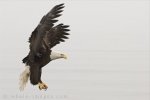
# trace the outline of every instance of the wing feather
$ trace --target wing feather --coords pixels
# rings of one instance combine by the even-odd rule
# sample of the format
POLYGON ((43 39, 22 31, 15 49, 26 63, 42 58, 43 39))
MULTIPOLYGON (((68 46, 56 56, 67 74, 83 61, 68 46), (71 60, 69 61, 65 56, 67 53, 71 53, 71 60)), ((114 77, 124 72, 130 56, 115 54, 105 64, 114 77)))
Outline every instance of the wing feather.
POLYGON ((60 14, 63 10, 61 9, 64 8, 64 4, 59 4, 52 8, 52 10, 51 10, 44 16, 42 18, 39 24, 32 33, 30 38, 29 39, 30 46, 30 50, 36 54, 37 52, 38 54, 41 48, 44 49, 42 46, 43 46, 43 38, 46 36, 46 32, 50 30, 51 30, 54 25, 54 23, 55 23, 59 20, 54 19, 60 16, 62 15, 60 14))
POLYGON ((45 38, 46 40, 44 41, 48 42, 45 44, 49 44, 49 47, 50 49, 61 42, 65 42, 66 41, 64 40, 69 38, 66 36, 70 34, 65 32, 71 31, 67 28, 70 26, 66 25, 60 24, 54 27, 49 31, 46 33, 45 38))

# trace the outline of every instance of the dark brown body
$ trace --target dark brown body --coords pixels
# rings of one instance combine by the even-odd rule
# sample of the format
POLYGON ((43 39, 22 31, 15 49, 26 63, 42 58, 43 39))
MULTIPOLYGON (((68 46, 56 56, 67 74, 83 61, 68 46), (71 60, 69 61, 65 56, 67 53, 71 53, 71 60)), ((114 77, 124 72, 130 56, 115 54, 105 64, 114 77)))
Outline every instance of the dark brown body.
POLYGON ((34 85, 39 84, 37 83, 41 82, 41 74, 42 70, 41 69, 51 61, 50 54, 51 56, 51 48, 53 48, 53 47, 61 42, 65 42, 65 39, 68 39, 67 35, 69 35, 68 31, 71 31, 67 28, 70 26, 66 25, 62 24, 62 23, 55 26, 54 27, 54 23, 58 21, 56 18, 62 15, 60 14, 63 10, 62 9, 64 8, 64 4, 59 4, 52 8, 52 10, 45 15, 43 17, 38 25, 34 30, 32 33, 30 39, 29 37, 30 49, 29 54, 22 60, 23 62, 24 63, 30 67, 30 82, 34 85))
POLYGON ((39 83, 40 81, 41 83, 41 79, 42 67, 43 67, 49 63, 51 61, 50 56, 51 51, 49 50, 50 51, 44 53, 44 55, 43 53, 41 57, 34 56, 34 61, 32 61, 28 58, 30 58, 31 55, 32 57, 31 51, 27 57, 23 59, 23 62, 27 64, 26 65, 30 67, 30 80, 31 84, 35 85, 39 83))

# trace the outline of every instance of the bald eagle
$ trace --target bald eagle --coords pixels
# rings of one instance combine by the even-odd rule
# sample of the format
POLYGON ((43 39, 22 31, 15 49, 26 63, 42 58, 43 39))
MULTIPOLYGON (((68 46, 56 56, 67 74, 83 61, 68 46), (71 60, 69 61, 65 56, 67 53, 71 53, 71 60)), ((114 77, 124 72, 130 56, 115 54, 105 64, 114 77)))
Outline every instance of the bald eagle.
POLYGON ((43 67, 49 63, 50 61, 61 58, 65 58, 66 60, 67 56, 65 54, 57 53, 51 50, 53 47, 61 42, 64 42, 64 39, 68 39, 67 35, 69 35, 68 31, 71 31, 68 29, 69 25, 59 24, 55 26, 53 24, 59 20, 56 20, 57 17, 61 16, 62 9, 64 8, 64 4, 60 4, 55 6, 47 13, 47 14, 43 16, 40 22, 36 28, 34 30, 31 35, 29 39, 30 47, 29 45, 30 50, 27 56, 22 60, 25 65, 26 65, 26 69, 21 73, 20 78, 20 90, 23 90, 29 78, 32 85, 38 85, 40 90, 45 89, 49 88, 48 87, 41 79, 41 77, 42 67, 43 67))

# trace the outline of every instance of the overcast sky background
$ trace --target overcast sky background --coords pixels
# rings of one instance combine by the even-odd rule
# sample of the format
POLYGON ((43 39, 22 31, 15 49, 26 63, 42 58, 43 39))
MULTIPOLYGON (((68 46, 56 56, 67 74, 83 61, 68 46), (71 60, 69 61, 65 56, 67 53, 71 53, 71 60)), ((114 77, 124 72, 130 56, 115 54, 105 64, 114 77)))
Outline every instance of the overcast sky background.
POLYGON ((15 100, 19 98, 19 100, 69 100, 150 100, 150 75, 149 77, 150 69, 150 46, 150 0, 0 0, 0 50, 1 48, 0 57, 0 94, 1 100, 15 100), (28 39, 31 33, 37 25, 42 17, 54 6, 61 3, 65 3, 64 11, 57 24, 62 23, 70 25, 70 39, 66 41, 66 42, 56 46, 53 50, 65 53, 69 56, 67 61, 62 59, 51 62, 47 66, 43 68, 42 79, 49 87, 47 91, 39 91, 37 86, 32 86, 29 82, 24 92, 20 92, 18 86, 18 81, 20 73, 24 70, 24 65, 21 61, 29 52, 28 43, 28 39), (41 96, 41 97, 36 98, 36 96, 41 96), (47 96, 44 99, 42 96, 47 96))

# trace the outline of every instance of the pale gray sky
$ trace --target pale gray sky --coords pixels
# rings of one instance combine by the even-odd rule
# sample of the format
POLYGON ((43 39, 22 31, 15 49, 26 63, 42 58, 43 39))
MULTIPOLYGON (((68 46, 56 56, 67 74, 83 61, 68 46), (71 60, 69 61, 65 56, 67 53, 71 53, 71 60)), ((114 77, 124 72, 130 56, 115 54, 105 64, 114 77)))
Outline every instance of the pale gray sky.
MULTIPOLYGON (((19 98, 18 96, 26 96, 28 100, 38 100, 37 96, 47 96, 47 98, 39 97, 42 100, 107 100, 150 100, 150 79, 149 75, 150 59, 150 41, 150 4, 150 0, 10 0, 0 0, 0 47, 1 51, 0 56, 0 79, 1 83, 0 90, 0 100, 15 100, 19 98), (37 86, 32 86, 29 82, 24 92, 20 92, 18 88, 18 81, 19 75, 24 69, 24 65, 21 61, 23 57, 27 54, 29 50, 27 41, 31 33, 40 21, 41 17, 45 14, 54 6, 61 3, 65 3, 65 6, 63 14, 59 19, 58 23, 62 23, 70 25, 70 39, 66 41, 66 42, 56 46, 53 50, 66 53, 68 56, 68 60, 57 60, 50 63, 43 69, 42 78, 43 80, 49 87, 47 91, 39 91, 37 86)), ((20 100, 25 100, 25 97, 20 97, 20 100)))

